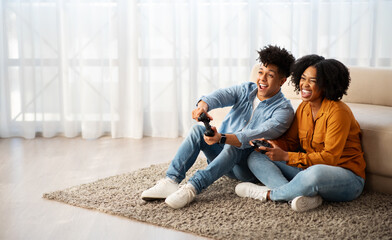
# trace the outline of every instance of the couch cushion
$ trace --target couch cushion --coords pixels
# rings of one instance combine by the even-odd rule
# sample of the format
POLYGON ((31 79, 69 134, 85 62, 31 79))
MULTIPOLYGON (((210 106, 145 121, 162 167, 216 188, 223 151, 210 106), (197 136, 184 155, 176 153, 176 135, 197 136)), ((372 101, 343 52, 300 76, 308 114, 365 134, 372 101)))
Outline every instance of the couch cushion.
POLYGON ((359 67, 350 67, 351 82, 346 96, 343 97, 343 101, 347 102, 358 103, 372 104, 377 105, 392 106, 392 94, 389 93, 392 88, 392 68, 381 68, 359 67))
POLYGON ((380 106, 367 104, 347 103, 351 109, 360 126, 362 135, 362 145, 367 166, 366 171, 375 174, 387 177, 392 177, 392 145, 391 147, 392 139, 392 107, 380 106))

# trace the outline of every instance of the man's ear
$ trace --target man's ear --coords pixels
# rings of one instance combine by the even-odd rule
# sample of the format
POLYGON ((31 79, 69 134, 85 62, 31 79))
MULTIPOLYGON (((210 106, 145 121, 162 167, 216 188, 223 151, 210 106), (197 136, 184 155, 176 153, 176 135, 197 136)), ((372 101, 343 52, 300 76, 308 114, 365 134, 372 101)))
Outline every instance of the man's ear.
POLYGON ((287 80, 287 78, 286 77, 282 77, 280 81, 281 81, 280 84, 280 86, 284 86, 283 85, 287 80))

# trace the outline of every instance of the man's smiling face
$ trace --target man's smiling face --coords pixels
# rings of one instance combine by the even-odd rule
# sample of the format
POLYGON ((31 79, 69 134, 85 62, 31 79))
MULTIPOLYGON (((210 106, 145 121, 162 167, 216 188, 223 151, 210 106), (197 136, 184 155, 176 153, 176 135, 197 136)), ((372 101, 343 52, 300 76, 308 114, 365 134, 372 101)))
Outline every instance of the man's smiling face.
POLYGON ((275 94, 279 92, 280 88, 286 80, 286 78, 285 77, 281 77, 278 71, 279 70, 277 66, 273 64, 268 64, 268 67, 261 63, 259 70, 257 81, 258 91, 257 95, 260 100, 262 101, 269 98, 273 97, 275 94))

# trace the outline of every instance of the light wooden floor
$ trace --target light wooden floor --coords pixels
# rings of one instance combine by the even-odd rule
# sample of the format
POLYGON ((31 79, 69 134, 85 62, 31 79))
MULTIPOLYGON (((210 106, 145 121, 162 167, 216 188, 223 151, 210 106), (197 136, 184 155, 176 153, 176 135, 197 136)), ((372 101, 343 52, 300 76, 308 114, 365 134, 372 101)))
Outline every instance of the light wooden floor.
POLYGON ((194 235, 162 228, 99 212, 76 207, 42 198, 43 193, 59 190, 72 186, 91 182, 98 179, 132 171, 155 164, 170 161, 183 139, 145 138, 141 140, 125 139, 114 139, 106 137, 95 140, 85 140, 78 138, 70 139, 58 137, 49 139, 39 138, 32 140, 27 140, 19 138, 0 139, 0 239, 26 239, 33 240, 54 239, 58 240, 65 239, 160 239, 205 239, 194 235))

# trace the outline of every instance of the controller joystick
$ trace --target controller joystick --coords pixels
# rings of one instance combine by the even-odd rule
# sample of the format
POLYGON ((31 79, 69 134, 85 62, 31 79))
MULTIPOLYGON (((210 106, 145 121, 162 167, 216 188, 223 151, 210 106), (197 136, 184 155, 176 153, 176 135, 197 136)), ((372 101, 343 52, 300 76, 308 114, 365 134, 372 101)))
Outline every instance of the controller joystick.
MULTIPOLYGON (((272 148, 272 145, 266 141, 262 140, 252 140, 253 145, 255 146, 252 146, 256 149, 260 147, 260 146, 269 147, 267 148, 272 148)), ((264 154, 267 152, 264 150, 260 150, 260 153, 264 154)))
POLYGON ((215 133, 214 132, 211 128, 211 125, 209 124, 210 120, 207 116, 206 113, 203 112, 198 118, 198 120, 204 123, 206 130, 204 133, 206 136, 214 136, 215 133))

